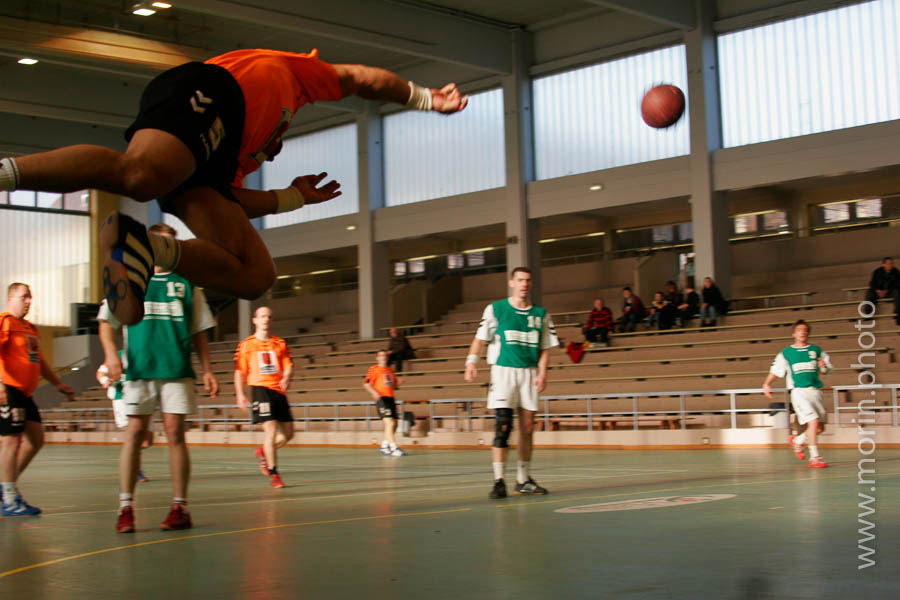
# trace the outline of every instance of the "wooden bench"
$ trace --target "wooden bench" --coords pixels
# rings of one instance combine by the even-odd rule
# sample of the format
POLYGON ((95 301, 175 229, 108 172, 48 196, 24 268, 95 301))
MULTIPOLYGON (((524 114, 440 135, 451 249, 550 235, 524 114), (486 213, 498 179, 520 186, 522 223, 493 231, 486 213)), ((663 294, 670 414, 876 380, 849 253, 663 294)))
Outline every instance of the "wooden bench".
POLYGON ((767 294, 734 298, 730 300, 733 303, 738 302, 759 300, 763 300, 766 307, 771 307, 773 299, 802 296, 804 305, 808 303, 808 298, 817 293, 813 291, 806 291, 804 292, 778 293, 779 294, 767 294))
MULTIPOLYGON (((633 429, 635 418, 627 415, 609 416, 594 416, 590 418, 580 415, 550 415, 549 418, 537 415, 535 423, 549 422, 549 431, 559 431, 570 426, 586 429, 590 420, 592 428, 600 430, 616 430, 620 424, 624 424, 626 429, 633 429)), ((683 421, 685 426, 706 424, 703 420, 695 417, 686 416, 682 419, 682 415, 639 415, 637 419, 639 427, 644 426, 656 426, 660 429, 667 430, 680 430, 683 421)))
POLYGON ((856 296, 855 297, 856 292, 863 291, 867 291, 869 288, 868 284, 864 286, 842 288, 841 291, 845 292, 848 300, 853 300, 856 296))

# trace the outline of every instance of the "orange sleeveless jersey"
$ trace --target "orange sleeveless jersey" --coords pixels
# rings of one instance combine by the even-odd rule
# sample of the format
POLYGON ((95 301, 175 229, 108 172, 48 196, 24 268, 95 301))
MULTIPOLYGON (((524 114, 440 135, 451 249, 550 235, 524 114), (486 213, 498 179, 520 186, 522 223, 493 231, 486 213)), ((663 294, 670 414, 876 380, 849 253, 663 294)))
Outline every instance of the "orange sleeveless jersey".
POLYGON ((397 386, 396 375, 391 367, 383 367, 374 365, 369 368, 364 381, 372 386, 380 396, 390 397, 394 397, 394 393, 397 386))
POLYGON ((0 377, 3 383, 18 388, 27 396, 31 396, 36 388, 40 376, 42 355, 40 349, 38 328, 26 320, 17 318, 5 311, 0 316, 0 377))
POLYGON ((294 364, 285 340, 271 335, 267 341, 261 341, 254 335, 243 340, 239 345, 235 355, 236 369, 242 373, 247 385, 272 389, 281 393, 279 384, 284 375, 285 370, 294 364))
POLYGON ((258 169, 265 160, 276 152, 295 112, 303 105, 321 100, 338 100, 342 98, 339 79, 333 66, 319 60, 317 49, 307 54, 255 49, 249 49, 230 52, 205 61, 224 68, 233 76, 243 91, 245 102, 245 116, 238 170, 234 185, 239 186, 244 176, 258 169))

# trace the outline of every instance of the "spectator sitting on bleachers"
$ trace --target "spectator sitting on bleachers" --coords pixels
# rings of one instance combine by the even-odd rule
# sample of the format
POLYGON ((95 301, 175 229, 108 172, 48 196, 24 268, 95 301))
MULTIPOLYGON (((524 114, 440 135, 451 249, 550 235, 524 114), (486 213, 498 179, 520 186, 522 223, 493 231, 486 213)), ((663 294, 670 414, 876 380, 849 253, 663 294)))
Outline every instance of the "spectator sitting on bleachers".
POLYGON ((679 313, 677 308, 684 302, 684 297, 682 293, 678 291, 675 281, 666 281, 663 292, 664 307, 661 312, 659 319, 659 329, 664 330, 670 329, 674 325, 679 313))
POLYGON ((603 346, 608 346, 609 340, 609 334, 613 327, 613 316, 612 312, 609 308, 604 306, 604 301, 601 297, 594 300, 594 305, 583 330, 586 341, 593 345, 597 343, 603 346))
POLYGON ((407 339, 396 327, 392 327, 389 331, 390 338, 387 350, 388 354, 388 360, 387 365, 393 367, 395 372, 401 372, 403 369, 403 361, 415 358, 415 351, 407 339))
POLYGON ((701 326, 716 326, 718 316, 726 314, 728 310, 728 304, 720 290, 715 284, 710 277, 705 277, 702 292, 702 303, 700 307, 701 326))
POLYGON ((678 318, 682 327, 686 326, 688 322, 698 314, 700 307, 700 297, 692 286, 686 287, 683 302, 676 306, 678 318))
POLYGON ((639 297, 634 294, 630 287, 623 287, 623 313, 620 322, 620 332, 635 332, 636 324, 646 316, 646 311, 639 297))
POLYGON ((874 270, 869 284, 869 288, 866 293, 866 301, 877 304, 878 299, 887 298, 894 298, 894 311, 897 324, 900 325, 900 273, 895 267, 892 257, 884 257, 882 266, 874 270))
POLYGON ((647 321, 648 329, 660 328, 660 317, 665 307, 665 304, 662 292, 655 292, 654 297, 648 308, 648 316, 647 321))

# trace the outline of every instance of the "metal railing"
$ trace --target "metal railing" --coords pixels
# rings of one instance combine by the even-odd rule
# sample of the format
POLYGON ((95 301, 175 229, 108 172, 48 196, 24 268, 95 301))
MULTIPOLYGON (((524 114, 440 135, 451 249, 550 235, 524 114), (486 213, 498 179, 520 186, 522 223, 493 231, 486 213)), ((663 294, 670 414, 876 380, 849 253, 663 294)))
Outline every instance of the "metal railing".
MULTIPOLYGON (((790 405, 788 390, 782 388, 772 389, 782 400, 783 406, 760 408, 738 408, 738 402, 741 397, 763 394, 761 388, 695 390, 544 396, 539 399, 543 409, 536 414, 536 420, 542 423, 545 431, 552 430, 552 424, 584 419, 586 431, 594 431, 595 424, 610 421, 630 423, 632 430, 638 430, 643 421, 670 421, 682 430, 687 429, 689 417, 703 415, 728 415, 730 428, 737 429, 739 415, 772 414, 787 410, 790 405), (691 400, 700 397, 728 397, 728 405, 699 408, 689 407, 691 400), (551 411, 553 402, 579 400, 586 402, 583 410, 551 411), (670 398, 672 405, 641 410, 641 402, 670 398), (609 400, 630 400, 630 409, 612 410, 602 404, 609 400)), ((381 421, 371 401, 293 403, 294 421, 304 423, 302 431, 311 431, 311 424, 318 422, 331 422, 333 431, 340 431, 340 422, 366 422, 366 432, 372 431, 372 423, 381 421), (317 408, 327 408, 331 414, 312 416, 312 411, 317 408), (364 414, 359 415, 359 406, 364 408, 364 414), (346 414, 355 407, 355 414, 346 414)), ((856 427, 856 421, 842 422, 841 415, 853 411, 860 412, 859 404, 840 406, 841 393, 856 392, 887 392, 890 396, 890 403, 864 408, 875 413, 890 413, 892 427, 900 426, 899 384, 878 384, 874 385, 836 386, 824 389, 832 393, 836 427, 856 427)), ((487 411, 477 415, 473 409, 486 403, 485 397, 468 398, 431 399, 427 401, 429 424, 445 420, 463 422, 462 431, 475 431, 473 424, 476 419, 493 419, 494 415, 487 411), (458 405, 458 412, 449 413, 438 408, 443 405, 458 405)), ((191 428, 207 429, 220 424, 223 432, 253 429, 246 411, 232 404, 199 405, 197 414, 185 418, 191 428)), ((98 425, 113 423, 111 407, 43 409, 44 423, 49 426, 64 426, 79 429, 96 429, 98 425)), ((398 412, 402 413, 409 404, 398 399, 398 412)))

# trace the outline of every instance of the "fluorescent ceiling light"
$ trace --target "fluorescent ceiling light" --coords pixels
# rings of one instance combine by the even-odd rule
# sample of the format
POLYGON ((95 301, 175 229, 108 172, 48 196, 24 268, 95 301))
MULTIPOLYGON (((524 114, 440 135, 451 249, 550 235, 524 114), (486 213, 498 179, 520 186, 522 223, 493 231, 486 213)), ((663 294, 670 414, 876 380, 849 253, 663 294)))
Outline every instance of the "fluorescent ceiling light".
POLYGON ((26 65, 33 65, 38 63, 39 62, 37 59, 29 58, 22 58, 17 61, 19 64, 26 65))
POLYGON ((154 2, 153 2, 151 6, 161 9, 167 9, 172 7, 172 4, 166 2, 156 1, 154 2))

